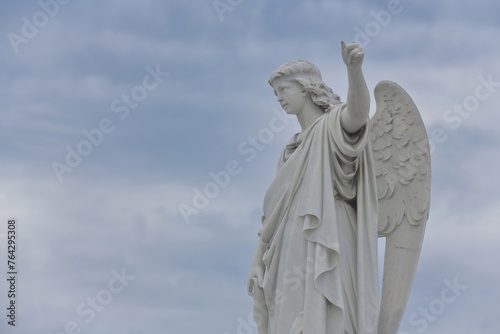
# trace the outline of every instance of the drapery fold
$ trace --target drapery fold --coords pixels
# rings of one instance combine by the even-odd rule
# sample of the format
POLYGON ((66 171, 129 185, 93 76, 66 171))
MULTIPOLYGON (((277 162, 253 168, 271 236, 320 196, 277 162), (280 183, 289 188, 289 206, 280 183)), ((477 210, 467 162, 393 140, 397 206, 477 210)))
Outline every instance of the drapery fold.
POLYGON ((267 268, 262 283, 255 279, 254 290, 255 309, 264 320, 258 321, 260 334, 287 334, 291 333, 320 334, 345 333, 376 334, 378 313, 377 230, 377 199, 370 144, 368 136, 368 124, 355 135, 346 134, 341 127, 340 115, 346 104, 334 106, 301 134, 294 136, 283 152, 279 164, 277 173, 265 196, 264 205, 265 220, 260 240, 267 248, 262 260, 267 268))

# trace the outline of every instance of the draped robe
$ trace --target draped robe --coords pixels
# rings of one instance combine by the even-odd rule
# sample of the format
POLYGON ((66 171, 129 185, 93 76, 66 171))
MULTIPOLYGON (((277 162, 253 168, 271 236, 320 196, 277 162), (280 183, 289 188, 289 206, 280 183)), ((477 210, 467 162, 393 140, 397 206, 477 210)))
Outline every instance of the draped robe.
POLYGON ((264 205, 263 227, 259 233, 261 246, 265 247, 263 258, 257 257, 253 261, 263 261, 265 268, 263 280, 253 277, 254 315, 260 334, 376 334, 378 322, 377 217, 377 201, 375 179, 369 136, 369 122, 355 135, 348 134, 341 128, 340 113, 347 105, 339 104, 331 107, 309 127, 292 138, 281 155, 277 173, 265 196, 264 205))

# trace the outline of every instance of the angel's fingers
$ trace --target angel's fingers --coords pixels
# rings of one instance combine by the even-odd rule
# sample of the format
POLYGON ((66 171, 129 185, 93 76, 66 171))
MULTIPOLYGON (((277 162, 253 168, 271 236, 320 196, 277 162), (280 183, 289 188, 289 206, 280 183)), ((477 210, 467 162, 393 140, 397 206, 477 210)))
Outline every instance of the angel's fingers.
POLYGON ((349 54, 348 62, 351 63, 355 58, 358 59, 362 58, 364 54, 362 53, 364 52, 354 50, 354 51, 349 54))
POLYGON ((348 62, 349 64, 352 63, 353 58, 355 57, 357 53, 355 51, 351 51, 348 56, 348 62))
POLYGON ((346 45, 347 44, 343 41, 341 41, 341 47, 342 51, 345 49, 346 45))
POLYGON ((348 58, 349 62, 352 61, 353 57, 359 52, 361 52, 361 50, 356 48, 350 50, 348 50, 350 51, 346 53, 346 57, 348 58))
POLYGON ((347 43, 345 47, 348 52, 349 50, 349 52, 357 48, 361 49, 360 48, 360 47, 358 43, 353 42, 353 43, 348 44, 347 43))

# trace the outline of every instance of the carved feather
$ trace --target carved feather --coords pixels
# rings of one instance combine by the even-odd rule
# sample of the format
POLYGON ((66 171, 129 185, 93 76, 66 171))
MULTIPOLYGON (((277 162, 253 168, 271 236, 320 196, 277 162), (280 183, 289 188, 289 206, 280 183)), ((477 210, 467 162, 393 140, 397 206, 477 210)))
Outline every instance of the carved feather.
POLYGON ((379 203, 379 236, 387 236, 406 218, 411 225, 418 225, 427 220, 429 211, 430 189, 430 154, 426 131, 419 113, 415 105, 407 93, 398 85, 389 81, 382 81, 375 87, 375 95, 377 106, 377 111, 371 121, 371 137, 373 154, 375 161, 379 203))
POLYGON ((386 238, 382 295, 378 334, 397 334, 406 307, 418 262, 429 211, 430 195, 430 152, 426 131, 418 110, 409 95, 398 85, 389 81, 382 81, 375 87, 375 95, 377 110, 371 122, 371 137, 375 168, 379 205, 379 236, 386 238))

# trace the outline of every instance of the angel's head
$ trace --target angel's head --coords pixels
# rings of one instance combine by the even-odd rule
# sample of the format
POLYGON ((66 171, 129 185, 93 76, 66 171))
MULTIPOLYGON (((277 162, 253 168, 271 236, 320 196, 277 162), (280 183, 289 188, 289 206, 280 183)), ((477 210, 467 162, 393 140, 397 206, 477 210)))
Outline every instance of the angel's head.
POLYGON ((322 80, 321 74, 318 68, 310 62, 305 60, 294 60, 283 64, 280 66, 272 73, 268 82, 274 89, 277 97, 279 93, 278 89, 283 87, 294 90, 300 90, 300 92, 309 95, 313 103, 318 106, 325 112, 331 105, 340 103, 340 97, 334 93, 331 88, 326 85, 322 80))

